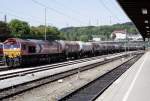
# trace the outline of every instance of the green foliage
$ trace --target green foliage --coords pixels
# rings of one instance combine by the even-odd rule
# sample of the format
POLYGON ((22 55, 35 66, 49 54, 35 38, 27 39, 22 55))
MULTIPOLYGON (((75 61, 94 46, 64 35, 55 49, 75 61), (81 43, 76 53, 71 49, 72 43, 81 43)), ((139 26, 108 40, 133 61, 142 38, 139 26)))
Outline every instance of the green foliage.
POLYGON ((4 41, 6 38, 10 37, 10 28, 9 28, 7 23, 0 21, 0 41, 4 41))
MULTIPOLYGON (((47 26, 46 29, 46 37, 48 40, 52 40, 59 39, 60 35, 60 34, 59 30, 55 27, 47 26)), ((44 39, 45 33, 45 26, 43 25, 41 25, 37 27, 33 27, 32 25, 30 32, 31 30, 30 34, 31 32, 31 36, 32 34, 35 38, 39 37, 43 39, 44 39)))
POLYGON ((82 41, 87 42, 89 39, 90 38, 86 35, 81 35, 80 37, 80 41, 82 41))
MULTIPOLYGON (((28 23, 27 22, 16 19, 13 20, 12 19, 9 23, 9 26, 11 30, 11 35, 14 37, 22 38, 27 39, 44 39, 45 33, 45 27, 44 25, 36 26, 38 27, 32 26, 30 27, 28 23)), ((46 36, 47 40, 51 40, 60 39, 60 32, 56 27, 48 26, 46 28, 46 36)))
POLYGON ((9 23, 9 26, 11 30, 11 34, 15 37, 20 37, 25 34, 29 34, 30 32, 30 27, 28 23, 17 19, 13 19, 15 20, 11 20, 9 23))
POLYGON ((0 34, 2 35, 3 33, 3 35, 7 34, 7 36, 10 32, 10 30, 7 24, 7 23, 0 21, 0 34))
MULTIPOLYGON (((137 31, 135 27, 131 22, 127 22, 127 23, 120 24, 116 24, 111 26, 95 26, 77 27, 70 27, 64 28, 60 30, 59 31, 56 27, 50 26, 46 26, 46 32, 47 40, 60 40, 58 39, 66 40, 70 40, 79 41, 77 40, 83 41, 87 41, 91 40, 94 35, 99 36, 103 39, 101 40, 105 40, 110 38, 110 34, 115 30, 121 30, 128 29, 126 30, 130 33, 137 33, 137 31)), ((4 37, 5 36, 17 37, 25 39, 44 39, 45 33, 45 27, 44 25, 36 26, 30 26, 27 22, 16 19, 12 20, 8 23, 8 24, 1 21, 0 22, 0 36, 4 37)))
POLYGON ((110 34, 115 30, 122 30, 126 29, 128 33, 132 33, 134 34, 138 33, 135 27, 131 22, 127 22, 127 23, 120 24, 116 24, 111 26, 95 26, 79 27, 72 27, 64 28, 60 30, 63 36, 66 40, 79 40, 86 41, 91 40, 93 35, 102 36, 100 37, 104 40, 108 39, 106 40, 110 39, 110 34))

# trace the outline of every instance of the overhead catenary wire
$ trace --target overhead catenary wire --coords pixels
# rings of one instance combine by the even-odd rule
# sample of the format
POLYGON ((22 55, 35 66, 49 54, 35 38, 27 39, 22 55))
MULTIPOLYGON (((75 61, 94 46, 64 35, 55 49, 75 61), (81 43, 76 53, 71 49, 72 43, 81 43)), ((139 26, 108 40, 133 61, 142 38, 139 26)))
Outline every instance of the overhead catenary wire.
POLYGON ((71 16, 59 11, 56 9, 46 5, 42 3, 37 1, 38 0, 32 0, 33 2, 43 7, 56 13, 67 17, 73 20, 74 21, 78 22, 79 24, 84 23, 86 22, 80 20, 80 19, 75 18, 71 16))
POLYGON ((52 1, 65 8, 69 8, 67 9, 69 10, 73 13, 74 13, 78 16, 85 18, 86 15, 83 14, 70 7, 67 6, 61 3, 56 0, 52 0, 52 1))
MULTIPOLYGON (((36 19, 32 17, 26 17, 28 16, 24 17, 23 17, 15 13, 11 10, 11 14, 10 12, 4 12, 0 11, 0 13, 6 14, 12 16, 21 20, 23 20, 30 23, 32 22, 26 19, 31 19, 33 23, 34 22, 39 23, 43 23, 43 22, 36 19), (13 13, 12 14, 12 12, 13 12, 13 13)), ((51 24, 51 25, 53 24, 49 23, 47 24, 51 24)))
POLYGON ((24 18, 14 14, 8 12, 4 12, 0 11, 0 13, 1 13, 9 15, 16 17, 20 19, 24 19, 24 18))
MULTIPOLYGON (((27 18, 27 19, 31 19, 33 21, 38 23, 43 23, 43 21, 40 21, 40 20, 36 20, 40 18, 37 18, 37 16, 32 16, 30 15, 31 16, 24 14, 22 12, 18 12, 19 14, 21 13, 21 14, 23 14, 25 17, 22 18, 27 18)), ((18 15, 16 12, 11 9, 9 9, 9 11, 10 11, 18 15)), ((46 23, 52 25, 52 23, 49 22, 46 23)), ((8 10, 8 9, 7 9, 8 10)))
POLYGON ((112 12, 109 8, 109 6, 108 8, 103 0, 98 0, 100 3, 107 11, 110 15, 110 16, 114 17, 119 23, 120 19, 117 17, 119 16, 117 16, 113 13, 112 12))
MULTIPOLYGON (((4 12, 0 11, 1 13, 9 15, 15 17, 16 20, 16 18, 30 23, 30 21, 24 20, 27 18, 22 17, 12 13, 6 12, 4 12)), ((36 20, 35 22, 37 22, 36 20)))
MULTIPOLYGON (((124 12, 121 8, 120 10, 120 6, 118 5, 116 0, 104 0, 108 3, 114 4, 113 5, 114 9, 118 9, 118 15, 120 13, 124 14, 125 19, 124 17, 124 19, 128 20, 129 18, 124 12)), ((115 15, 117 14, 115 13, 114 13, 115 15)))

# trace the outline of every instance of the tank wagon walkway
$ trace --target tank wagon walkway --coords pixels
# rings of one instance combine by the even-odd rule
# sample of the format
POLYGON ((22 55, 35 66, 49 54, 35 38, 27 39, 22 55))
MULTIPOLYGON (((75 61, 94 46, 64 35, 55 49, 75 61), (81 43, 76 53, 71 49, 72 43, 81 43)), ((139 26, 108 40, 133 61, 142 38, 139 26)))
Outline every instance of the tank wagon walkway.
POLYGON ((147 51, 131 68, 127 71, 118 79, 99 97, 96 101, 149 101, 150 97, 150 51, 147 51))

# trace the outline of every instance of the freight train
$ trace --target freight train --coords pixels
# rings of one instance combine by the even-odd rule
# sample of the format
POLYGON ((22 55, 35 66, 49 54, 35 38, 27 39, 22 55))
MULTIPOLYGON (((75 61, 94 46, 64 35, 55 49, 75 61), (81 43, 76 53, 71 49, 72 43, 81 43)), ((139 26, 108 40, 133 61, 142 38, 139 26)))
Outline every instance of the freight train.
MULTIPOLYGON (((120 52, 124 51, 126 47, 125 44, 124 44, 117 42, 118 43, 110 42, 90 42, 72 41, 65 41, 61 40, 51 41, 38 40, 34 39, 26 39, 12 38, 8 38, 3 44, 3 52, 5 59, 6 64, 10 67, 13 67, 27 65, 41 63, 50 63, 54 61, 72 59, 76 59, 86 57, 98 56, 99 55, 111 53, 120 52)), ((130 48, 127 50, 133 51, 131 50, 143 49, 143 46, 138 46, 138 47, 133 44, 134 45, 130 45, 130 48)))

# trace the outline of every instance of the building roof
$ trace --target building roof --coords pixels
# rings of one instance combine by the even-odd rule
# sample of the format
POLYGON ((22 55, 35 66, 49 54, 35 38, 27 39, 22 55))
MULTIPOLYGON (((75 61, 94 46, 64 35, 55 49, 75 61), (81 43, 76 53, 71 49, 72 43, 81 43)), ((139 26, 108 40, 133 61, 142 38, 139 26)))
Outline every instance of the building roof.
POLYGON ((112 34, 119 33, 125 34, 126 32, 126 30, 114 30, 112 33, 112 34))
POLYGON ((150 38, 150 23, 149 25, 150 21, 150 0, 117 0, 118 2, 125 12, 133 22, 137 28, 144 39, 146 38, 150 38))

